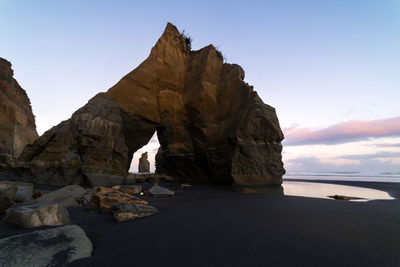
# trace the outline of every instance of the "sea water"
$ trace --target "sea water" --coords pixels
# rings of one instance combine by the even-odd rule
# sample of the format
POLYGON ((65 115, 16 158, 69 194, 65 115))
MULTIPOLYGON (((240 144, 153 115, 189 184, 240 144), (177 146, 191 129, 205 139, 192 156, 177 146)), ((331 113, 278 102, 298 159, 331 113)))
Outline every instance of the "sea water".
POLYGON ((320 180, 343 181, 347 181, 370 182, 385 182, 400 183, 400 172, 396 173, 382 172, 287 172, 282 179, 287 180, 320 180))
POLYGON ((322 198, 327 199, 331 196, 337 195, 358 198, 351 201, 387 200, 393 199, 387 192, 380 190, 354 186, 332 184, 328 181, 344 181, 367 182, 381 182, 400 183, 400 173, 372 173, 350 172, 288 172, 283 178, 283 183, 279 193, 276 189, 272 190, 268 187, 262 188, 252 188, 260 193, 273 194, 282 194, 290 196, 297 196, 315 198, 322 198))

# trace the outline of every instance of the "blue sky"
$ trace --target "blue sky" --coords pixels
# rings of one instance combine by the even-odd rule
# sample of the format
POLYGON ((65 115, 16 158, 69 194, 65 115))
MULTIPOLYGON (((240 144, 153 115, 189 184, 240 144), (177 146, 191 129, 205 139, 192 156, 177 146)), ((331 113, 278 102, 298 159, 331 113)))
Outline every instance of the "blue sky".
POLYGON ((400 131, 396 125, 382 125, 382 121, 396 122, 400 114, 399 100, 400 94, 400 1, 246 1, 39 1, 0 0, 0 23, 1 29, 0 56, 12 62, 16 78, 30 96, 39 134, 66 119, 98 92, 105 91, 146 58, 169 20, 193 38, 193 48, 198 49, 211 43, 218 47, 226 57, 228 62, 240 64, 246 72, 246 81, 253 85, 265 102, 275 107, 283 129, 288 139, 284 151, 285 166, 290 170, 326 170, 342 168, 362 170, 365 165, 362 157, 347 157, 351 155, 367 155, 376 154, 377 158, 368 158, 369 168, 383 171, 400 172, 400 157, 394 152, 400 152, 400 131), (376 129, 365 129, 372 134, 337 143, 314 144, 296 139, 299 132, 314 134, 327 133, 331 129, 348 129, 352 121, 356 121, 353 128, 360 126, 359 121, 390 128, 389 135, 375 136, 376 129), (383 153, 388 153, 394 157, 382 157, 383 153))

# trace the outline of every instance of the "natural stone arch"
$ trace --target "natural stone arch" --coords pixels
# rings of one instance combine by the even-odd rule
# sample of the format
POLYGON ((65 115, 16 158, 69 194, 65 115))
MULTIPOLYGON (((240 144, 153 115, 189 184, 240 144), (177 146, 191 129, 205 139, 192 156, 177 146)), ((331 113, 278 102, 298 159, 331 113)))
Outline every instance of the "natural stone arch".
POLYGON ((260 185, 281 183, 284 172, 281 156, 283 134, 276 116, 275 109, 263 103, 251 86, 244 82, 244 72, 239 65, 224 63, 221 53, 211 45, 197 51, 191 51, 174 25, 168 24, 163 34, 152 50, 148 58, 135 69, 123 78, 107 92, 99 94, 89 101, 87 105, 74 113, 70 120, 64 121, 41 136, 33 145, 26 148, 20 159, 20 169, 24 176, 37 182, 62 184, 90 182, 92 184, 120 183, 126 175, 133 155, 138 149, 147 143, 156 130, 160 144, 160 148, 156 158, 156 172, 165 174, 188 181, 201 182, 251 184, 260 185))

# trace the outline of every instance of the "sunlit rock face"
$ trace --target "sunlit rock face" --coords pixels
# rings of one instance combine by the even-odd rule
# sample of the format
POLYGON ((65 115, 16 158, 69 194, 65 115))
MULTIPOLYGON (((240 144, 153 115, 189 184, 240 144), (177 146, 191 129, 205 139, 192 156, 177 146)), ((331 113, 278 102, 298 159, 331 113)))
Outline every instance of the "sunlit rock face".
POLYGON ((25 146, 32 143, 38 136, 36 130, 35 119, 31 108, 30 101, 25 91, 13 77, 13 71, 11 68, 11 63, 4 59, 0 58, 0 168, 6 168, 9 163, 22 152, 25 146))
POLYGON ((68 120, 48 131, 23 153, 20 159, 20 166, 25 176, 36 181, 50 183, 83 183, 87 177, 98 173, 115 176, 126 176, 134 152, 148 143, 156 130, 161 147, 156 156, 156 172, 166 174, 186 181, 211 183, 265 185, 281 183, 284 170, 281 155, 283 135, 274 108, 264 104, 252 87, 244 82, 244 70, 238 65, 224 63, 221 54, 211 45, 197 51, 189 51, 184 38, 172 24, 168 24, 164 32, 152 50, 148 58, 135 69, 124 77, 106 93, 97 95, 86 106, 79 110, 68 120), (107 106, 107 112, 102 111, 107 106))

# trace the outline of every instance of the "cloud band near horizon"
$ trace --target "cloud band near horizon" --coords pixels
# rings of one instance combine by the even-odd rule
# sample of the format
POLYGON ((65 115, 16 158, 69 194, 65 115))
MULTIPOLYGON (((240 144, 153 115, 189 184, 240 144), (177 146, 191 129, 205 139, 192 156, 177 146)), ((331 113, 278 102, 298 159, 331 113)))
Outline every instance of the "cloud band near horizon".
POLYGON ((400 136, 400 116, 391 118, 376 120, 353 120, 333 125, 323 129, 313 130, 309 128, 287 128, 283 130, 285 135, 284 146, 295 146, 319 144, 324 144, 329 145, 345 143, 355 141, 359 141, 374 138, 394 136, 400 136))

